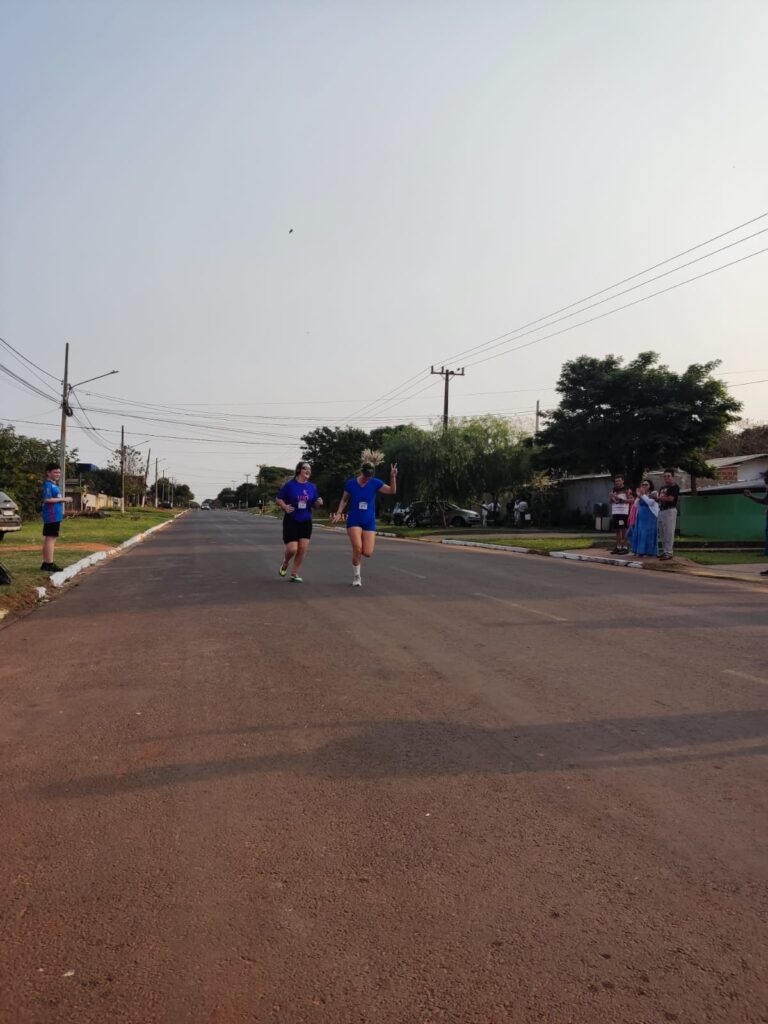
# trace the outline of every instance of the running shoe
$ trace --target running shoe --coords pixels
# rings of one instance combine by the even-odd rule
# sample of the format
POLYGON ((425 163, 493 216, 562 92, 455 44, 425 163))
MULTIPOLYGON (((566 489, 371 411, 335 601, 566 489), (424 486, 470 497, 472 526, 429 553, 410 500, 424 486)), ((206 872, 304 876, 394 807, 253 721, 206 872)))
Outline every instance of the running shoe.
POLYGON ((280 577, 284 577, 287 573, 287 566, 281 565, 278 571, 280 577))
POLYGON ((62 572, 63 568, 59 566, 55 563, 49 563, 46 571, 53 572, 62 572))
POLYGON ((303 579, 300 575, 292 574, 289 581, 295 583, 302 583, 303 579))
POLYGON ((355 576, 354 578, 353 576, 352 586, 357 587, 361 587, 362 585, 362 580, 360 576, 355 576))

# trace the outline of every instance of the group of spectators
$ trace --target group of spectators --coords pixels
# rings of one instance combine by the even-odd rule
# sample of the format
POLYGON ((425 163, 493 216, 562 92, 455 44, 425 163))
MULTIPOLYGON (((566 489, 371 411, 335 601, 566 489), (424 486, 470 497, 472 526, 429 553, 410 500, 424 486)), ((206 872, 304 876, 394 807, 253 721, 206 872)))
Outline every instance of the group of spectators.
POLYGON ((664 473, 664 484, 657 490, 652 480, 645 478, 636 488, 628 487, 622 474, 616 475, 610 496, 612 527, 616 532, 616 544, 612 553, 627 554, 631 548, 633 555, 659 558, 666 561, 673 557, 680 489, 675 480, 674 471, 668 468, 664 473), (663 551, 659 556, 659 545, 663 551))

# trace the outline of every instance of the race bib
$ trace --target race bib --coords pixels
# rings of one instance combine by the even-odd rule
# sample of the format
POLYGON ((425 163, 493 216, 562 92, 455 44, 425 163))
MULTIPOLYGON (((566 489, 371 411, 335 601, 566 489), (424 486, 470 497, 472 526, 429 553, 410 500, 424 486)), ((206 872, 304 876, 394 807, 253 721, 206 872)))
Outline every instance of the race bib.
POLYGON ((306 509, 307 507, 307 502, 305 501, 299 500, 298 503, 298 509, 306 509))
POLYGON ((358 505, 359 510, 363 511, 367 511, 368 509, 368 502, 366 501, 360 501, 358 505))

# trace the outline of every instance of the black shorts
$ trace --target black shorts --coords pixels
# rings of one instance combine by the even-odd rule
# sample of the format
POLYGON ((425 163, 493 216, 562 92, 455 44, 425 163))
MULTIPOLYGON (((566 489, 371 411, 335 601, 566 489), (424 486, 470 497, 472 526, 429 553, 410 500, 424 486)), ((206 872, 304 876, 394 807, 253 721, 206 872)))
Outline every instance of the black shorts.
POLYGON ((52 523, 44 523, 42 532, 45 537, 59 537, 61 522, 54 522, 52 523))
POLYGON ((612 529, 617 530, 626 528, 628 524, 628 514, 624 514, 620 515, 612 515, 611 519, 612 529))
POLYGON ((312 532, 312 519, 298 522, 286 515, 283 519, 283 542, 287 544, 301 540, 310 540, 312 532))

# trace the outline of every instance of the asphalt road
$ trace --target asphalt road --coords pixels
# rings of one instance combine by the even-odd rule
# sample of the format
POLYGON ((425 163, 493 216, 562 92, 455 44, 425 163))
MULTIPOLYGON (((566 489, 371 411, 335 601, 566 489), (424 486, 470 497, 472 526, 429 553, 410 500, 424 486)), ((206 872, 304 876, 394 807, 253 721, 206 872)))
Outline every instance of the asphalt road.
POLYGON ((235 513, 197 511, 90 575, 54 602, 0 632, 1 876, 0 1020, 5 1024, 611 1024, 749 1024, 768 1021, 766 894, 768 861, 768 597, 751 585, 380 540, 360 590, 353 589, 345 535, 316 530, 301 586, 278 578, 280 524, 235 513))

